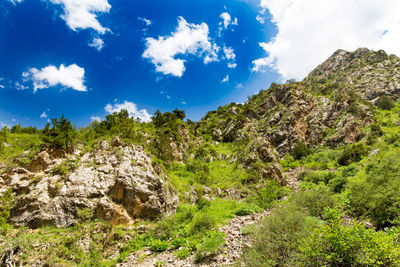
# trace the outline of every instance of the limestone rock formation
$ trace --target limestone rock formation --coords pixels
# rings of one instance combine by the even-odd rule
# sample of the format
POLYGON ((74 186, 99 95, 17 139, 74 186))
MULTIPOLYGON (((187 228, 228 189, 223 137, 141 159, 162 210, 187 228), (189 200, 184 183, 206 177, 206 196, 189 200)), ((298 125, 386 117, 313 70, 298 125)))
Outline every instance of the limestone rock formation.
POLYGON ((3 175, 6 188, 11 187, 16 195, 15 204, 11 211, 11 221, 18 226, 29 226, 34 228, 45 225, 54 225, 58 227, 67 227, 83 219, 99 218, 117 224, 129 224, 140 218, 154 218, 162 214, 174 212, 178 204, 179 199, 168 183, 168 178, 159 170, 155 170, 150 159, 140 146, 122 146, 114 139, 111 147, 106 141, 100 145, 103 149, 83 154, 82 157, 72 156, 64 160, 52 160, 45 151, 40 153, 32 163, 30 171, 19 167, 3 175))

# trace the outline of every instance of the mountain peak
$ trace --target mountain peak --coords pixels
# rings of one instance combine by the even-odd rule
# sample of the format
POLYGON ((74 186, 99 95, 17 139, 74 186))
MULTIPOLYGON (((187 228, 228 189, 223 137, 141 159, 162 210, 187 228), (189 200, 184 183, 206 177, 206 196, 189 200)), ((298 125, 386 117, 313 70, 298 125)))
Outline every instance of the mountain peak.
POLYGON ((388 62, 385 63, 385 61, 394 61, 391 63, 396 63, 400 62, 400 59, 396 56, 392 55, 390 56, 383 50, 374 51, 367 48, 359 48, 356 50, 351 52, 341 49, 336 50, 328 59, 321 64, 308 75, 306 79, 319 78, 326 78, 327 76, 331 76, 340 72, 347 75, 347 72, 356 70, 366 66, 373 66, 378 63, 383 63, 387 65, 388 62))

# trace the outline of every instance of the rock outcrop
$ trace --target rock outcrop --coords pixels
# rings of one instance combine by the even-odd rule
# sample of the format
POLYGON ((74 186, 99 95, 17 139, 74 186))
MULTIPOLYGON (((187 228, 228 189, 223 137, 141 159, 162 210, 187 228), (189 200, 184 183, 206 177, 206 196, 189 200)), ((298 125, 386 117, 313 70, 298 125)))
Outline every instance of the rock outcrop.
POLYGON ((81 220, 95 218, 112 222, 114 224, 132 224, 136 219, 145 218, 154 218, 162 214, 174 212, 178 204, 179 199, 168 183, 168 179, 159 169, 155 170, 150 159, 140 146, 122 146, 120 140, 114 139, 111 147, 106 141, 101 144, 101 150, 86 153, 81 156, 72 156, 64 160, 52 160, 44 150, 32 162, 30 170, 18 168, 2 175, 6 188, 11 187, 15 195, 15 204, 11 211, 11 221, 18 226, 39 227, 45 225, 54 225, 58 227, 66 227, 74 224, 81 220))

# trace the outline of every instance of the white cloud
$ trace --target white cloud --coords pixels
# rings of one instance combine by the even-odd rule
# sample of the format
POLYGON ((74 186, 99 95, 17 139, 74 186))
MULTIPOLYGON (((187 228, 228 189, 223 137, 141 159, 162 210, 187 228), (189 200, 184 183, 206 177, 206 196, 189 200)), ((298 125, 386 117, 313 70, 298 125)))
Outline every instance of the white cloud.
POLYGON ((272 16, 272 22, 276 24, 278 31, 277 35, 269 42, 260 44, 267 54, 267 57, 255 60, 253 70, 259 71, 266 67, 272 68, 282 75, 283 79, 293 78, 300 80, 319 64, 327 58, 337 49, 355 50, 360 47, 367 47, 373 49, 383 49, 390 53, 400 54, 400 17, 397 13, 400 9, 400 0, 339 0, 331 1, 309 0, 261 0, 260 5, 262 9, 268 9, 272 16))
MULTIPOLYGON (((231 15, 227 12, 224 12, 220 14, 220 18, 224 21, 218 23, 219 27, 217 32, 219 37, 223 36, 222 35, 222 31, 225 30, 231 25, 237 26, 238 24, 238 19, 236 18, 232 19, 231 15)), ((233 29, 232 30, 233 32, 233 29)))
POLYGON ((91 42, 88 44, 89 46, 94 48, 98 50, 99 51, 101 51, 103 49, 104 45, 104 41, 100 37, 97 37, 93 38, 92 42, 91 42))
POLYGON ((150 60, 156 67, 156 71, 168 75, 172 75, 178 77, 182 76, 186 68, 184 64, 185 60, 181 58, 175 58, 179 55, 183 56, 190 54, 200 57, 204 57, 204 64, 218 60, 217 51, 218 53, 218 46, 210 42, 208 25, 205 22, 198 25, 187 23, 185 19, 179 16, 178 25, 175 31, 169 36, 164 37, 160 36, 156 39, 150 37, 146 39, 146 49, 143 54, 142 57, 150 60))
POLYGON ((40 118, 44 119, 48 118, 48 116, 46 112, 45 111, 41 114, 40 118))
POLYGON ((220 82, 224 83, 228 82, 230 78, 229 75, 225 75, 227 76, 220 82))
POLYGON ((8 0, 15 5, 18 3, 20 3, 24 1, 25 0, 8 0))
POLYGON ((229 13, 225 12, 221 14, 220 17, 221 18, 223 19, 223 24, 225 29, 230 25, 231 21, 231 17, 229 13))
POLYGON ((151 25, 152 23, 153 22, 149 19, 144 18, 142 17, 138 17, 139 20, 145 23, 147 27, 151 25))
POLYGON ((225 46, 224 45, 223 50, 225 55, 224 57, 227 61, 228 59, 228 67, 231 68, 236 68, 237 66, 237 64, 235 62, 236 58, 236 54, 234 52, 233 48, 225 46))
POLYGON ((233 25, 237 26, 238 25, 238 21, 237 18, 232 19, 231 15, 227 12, 223 12, 220 16, 220 17, 223 21, 223 25, 225 29, 227 29, 229 25, 233 25))
POLYGON ((97 15, 101 13, 107 13, 110 11, 111 7, 107 0, 48 0, 55 4, 59 4, 63 6, 64 14, 60 17, 65 20, 69 28, 70 28, 74 31, 81 29, 91 29, 95 30, 99 34, 105 34, 109 29, 102 26, 97 19, 97 15))
POLYGON ((237 64, 235 63, 229 63, 227 64, 228 68, 232 68, 233 69, 237 67, 237 64))
POLYGON ((96 122, 94 121, 100 122, 101 120, 101 118, 97 116, 93 116, 90 118, 92 122, 96 122))
POLYGON ((21 84, 18 82, 15 83, 15 88, 20 91, 28 89, 28 86, 25 86, 21 84))
POLYGON ((115 112, 119 112, 123 109, 127 110, 130 116, 134 116, 133 117, 145 122, 150 122, 151 120, 151 114, 150 116, 146 109, 138 110, 136 104, 128 101, 124 101, 123 103, 107 104, 105 107, 105 111, 111 114, 115 112))
POLYGON ((40 70, 33 68, 29 69, 29 71, 23 73, 22 75, 25 81, 31 80, 33 83, 35 93, 39 89, 43 89, 59 85, 79 91, 83 92, 88 90, 84 84, 84 78, 85 70, 75 64, 68 66, 64 66, 62 63, 58 69, 55 65, 50 65, 40 70))

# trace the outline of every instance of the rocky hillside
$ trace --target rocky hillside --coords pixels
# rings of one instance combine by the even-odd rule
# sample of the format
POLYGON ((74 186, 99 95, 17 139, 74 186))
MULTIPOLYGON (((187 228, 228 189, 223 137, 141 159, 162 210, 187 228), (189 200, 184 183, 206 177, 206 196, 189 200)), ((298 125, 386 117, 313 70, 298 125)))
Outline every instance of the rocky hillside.
MULTIPOLYGON (((250 97, 245 104, 232 103, 210 112, 200 122, 184 121, 184 111, 156 112, 151 123, 141 123, 129 117, 126 111, 107 116, 105 120, 77 130, 64 117, 41 130, 31 127, 23 128, 19 125, 1 130, 0 149, 0 223, 1 227, 0 244, 2 261, 31 266, 105 265, 130 264, 162 266, 166 258, 170 266, 217 265, 246 262, 253 266, 283 266, 306 265, 311 262, 323 265, 371 266, 378 262, 388 266, 400 263, 400 246, 393 236, 380 230, 390 226, 396 234, 400 212, 397 195, 400 189, 400 167, 391 161, 398 155, 400 112, 400 58, 383 52, 361 48, 353 52, 338 50, 300 82, 290 81, 284 84, 272 84, 270 88, 250 97), (365 254, 368 259, 353 258, 340 262, 354 251, 321 251, 312 257, 305 244, 331 246, 309 233, 339 229, 345 233, 350 225, 366 233, 372 246, 386 242, 389 255, 363 251, 359 243, 347 246, 360 249, 355 255, 365 254), (365 177, 378 177, 375 170, 388 169, 381 164, 392 166, 392 181, 383 175, 374 187, 372 178, 366 182, 365 177), (275 244, 281 237, 272 234, 290 232, 287 243, 275 244), (367 204, 359 197, 366 194, 372 197, 367 204), (384 192, 374 192, 386 181, 384 192), (371 223, 357 223, 367 218, 371 223), (332 255, 342 255, 334 262, 332 255), (382 207, 384 215, 376 207, 382 207)), ((356 233, 349 233, 352 237, 359 238, 356 233)), ((344 236, 343 243, 349 242, 344 236)))

